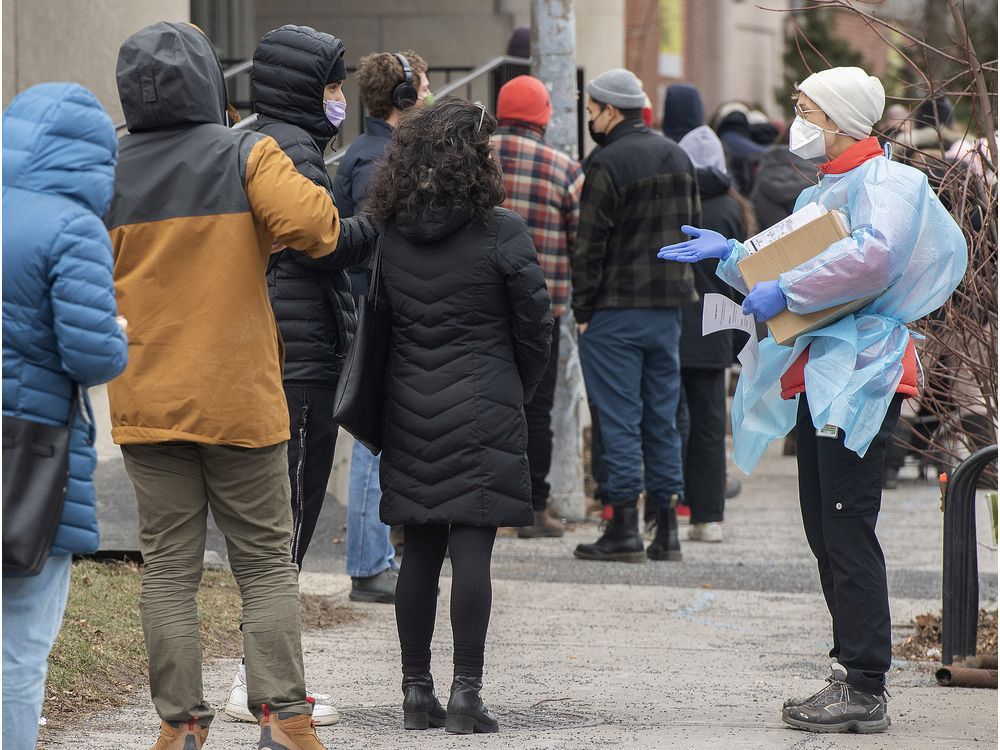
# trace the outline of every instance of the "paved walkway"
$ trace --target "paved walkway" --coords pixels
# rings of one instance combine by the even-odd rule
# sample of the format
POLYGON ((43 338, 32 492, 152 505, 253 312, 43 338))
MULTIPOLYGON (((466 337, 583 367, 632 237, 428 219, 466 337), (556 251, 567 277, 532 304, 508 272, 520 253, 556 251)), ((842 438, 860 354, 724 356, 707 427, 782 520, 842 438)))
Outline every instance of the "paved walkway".
MULTIPOLYGON (((404 732, 401 727, 398 657, 393 608, 382 605, 355 606, 363 616, 355 624, 304 636, 310 687, 335 694, 343 717, 341 724, 319 730, 329 748, 521 748, 528 750, 607 748, 855 748, 946 749, 997 746, 997 692, 936 688, 929 664, 898 662, 890 675, 892 730, 881 736, 812 735, 787 728, 780 722, 780 706, 785 697, 810 693, 822 685, 830 624, 797 514, 793 460, 771 452, 739 497, 727 505, 727 541, 724 545, 685 544, 684 563, 608 564, 572 560, 572 547, 595 537, 595 526, 581 527, 561 540, 498 539, 495 558, 495 600, 487 658, 486 698, 500 716, 501 735, 453 738, 440 731, 404 732)), ((889 565, 895 635, 903 638, 914 615, 940 608, 941 518, 936 486, 904 480, 900 489, 886 494, 880 529, 889 565)), ((89 720, 86 731, 49 734, 46 747, 103 750, 149 747, 158 723, 144 690, 128 708, 89 720)), ((337 544, 321 538, 316 565, 302 576, 302 589, 347 601, 348 584, 337 544)), ((442 585, 434 669, 441 693, 446 693, 450 675, 449 586, 442 585)), ((256 728, 219 718, 206 748, 246 748, 256 746, 256 728)), ((223 660, 205 667, 206 693, 217 706, 224 701, 236 662, 223 660)), ((980 545, 983 598, 996 600, 997 552, 980 545)))

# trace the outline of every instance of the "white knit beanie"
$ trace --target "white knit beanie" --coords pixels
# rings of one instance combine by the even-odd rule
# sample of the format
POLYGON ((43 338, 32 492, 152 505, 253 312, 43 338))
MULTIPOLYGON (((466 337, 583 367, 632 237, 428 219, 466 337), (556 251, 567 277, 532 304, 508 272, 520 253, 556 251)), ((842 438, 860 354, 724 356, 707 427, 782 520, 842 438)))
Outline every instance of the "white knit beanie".
POLYGON ((852 137, 860 140, 869 137, 875 124, 881 119, 885 104, 885 91, 880 80, 857 67, 837 67, 812 74, 798 86, 798 90, 810 98, 839 128, 852 137))

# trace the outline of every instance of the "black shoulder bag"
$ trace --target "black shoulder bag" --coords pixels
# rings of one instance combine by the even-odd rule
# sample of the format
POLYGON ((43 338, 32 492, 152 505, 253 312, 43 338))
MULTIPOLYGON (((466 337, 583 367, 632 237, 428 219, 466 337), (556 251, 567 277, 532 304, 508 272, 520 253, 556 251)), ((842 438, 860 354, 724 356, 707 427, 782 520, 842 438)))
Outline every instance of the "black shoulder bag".
POLYGON ((372 267, 372 274, 367 295, 361 297, 357 329, 342 370, 335 396, 334 420, 377 456, 382 451, 386 365, 388 357, 391 332, 391 313, 383 297, 382 282, 382 262, 383 232, 379 237, 372 267))
POLYGON ((74 383, 67 425, 48 425, 18 417, 6 416, 2 417, 2 452, 3 574, 9 575, 31 576, 39 573, 47 559, 62 515, 68 486, 70 437, 81 394, 78 386, 74 383))

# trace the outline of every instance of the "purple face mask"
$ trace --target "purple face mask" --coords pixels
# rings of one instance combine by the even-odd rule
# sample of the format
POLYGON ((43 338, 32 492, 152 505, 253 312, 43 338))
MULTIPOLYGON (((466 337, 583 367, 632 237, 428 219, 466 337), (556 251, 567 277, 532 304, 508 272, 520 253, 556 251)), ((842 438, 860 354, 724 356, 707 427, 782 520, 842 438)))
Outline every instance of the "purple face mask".
POLYGON ((334 100, 327 100, 323 102, 326 119, 335 127, 339 128, 346 118, 347 112, 347 106, 345 102, 334 100))

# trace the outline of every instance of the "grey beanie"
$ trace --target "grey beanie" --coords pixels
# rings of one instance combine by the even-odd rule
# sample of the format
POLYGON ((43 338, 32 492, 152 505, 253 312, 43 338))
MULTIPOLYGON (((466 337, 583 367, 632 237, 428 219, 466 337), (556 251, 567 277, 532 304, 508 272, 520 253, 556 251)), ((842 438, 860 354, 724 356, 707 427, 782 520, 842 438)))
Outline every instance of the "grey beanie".
POLYGON ((595 101, 610 105, 622 110, 642 109, 645 103, 645 94, 641 82, 631 71, 621 68, 616 68, 607 71, 591 81, 586 86, 586 91, 595 101))

